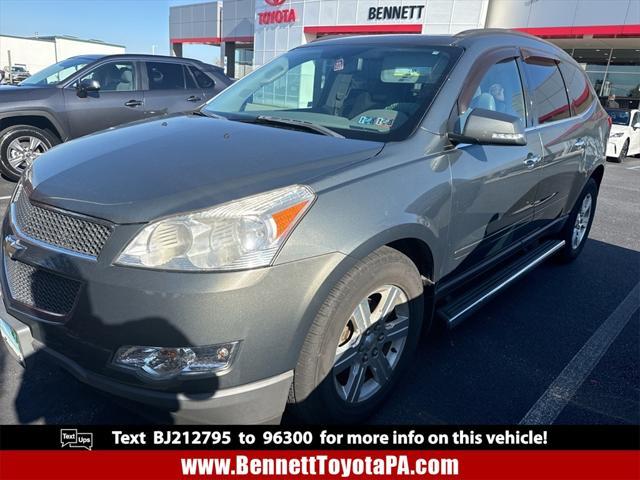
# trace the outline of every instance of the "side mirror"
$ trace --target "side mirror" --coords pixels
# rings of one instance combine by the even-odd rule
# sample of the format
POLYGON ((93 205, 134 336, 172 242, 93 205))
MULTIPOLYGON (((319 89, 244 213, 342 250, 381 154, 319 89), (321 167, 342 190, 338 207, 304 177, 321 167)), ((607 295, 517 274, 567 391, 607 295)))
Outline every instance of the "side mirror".
POLYGON ((463 125, 457 128, 462 128, 462 133, 454 132, 448 134, 449 138, 455 143, 490 144, 503 145, 517 145, 521 146, 526 145, 526 138, 521 120, 517 117, 509 114, 480 108, 475 108, 468 115, 464 115, 459 118, 459 123, 463 125))
POLYGON ((638 122, 634 124, 632 128, 635 130, 640 129, 640 122, 638 122))
POLYGON ((97 80, 85 78, 86 79, 81 80, 77 87, 77 95, 82 98, 86 97, 88 92, 94 92, 99 91, 101 87, 100 84, 97 80))

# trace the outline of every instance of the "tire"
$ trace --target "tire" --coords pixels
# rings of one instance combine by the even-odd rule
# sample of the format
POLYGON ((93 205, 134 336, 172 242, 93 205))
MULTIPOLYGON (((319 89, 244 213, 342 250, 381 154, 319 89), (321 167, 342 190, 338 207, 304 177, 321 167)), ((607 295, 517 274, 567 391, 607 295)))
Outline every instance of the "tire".
POLYGON ((568 218, 562 233, 560 239, 565 240, 565 245, 558 253, 554 258, 561 263, 568 263, 576 259, 581 252, 588 237, 595 213, 597 204, 598 186, 595 180, 590 178, 584 188, 577 200, 571 213, 568 218), (589 215, 585 222, 584 215, 584 208, 588 198, 590 198, 589 215), (574 231, 578 228, 578 217, 580 214, 581 236, 574 231), (579 241, 576 242, 576 238, 575 234, 579 236, 579 241))
POLYGON ((629 143, 629 139, 627 139, 624 143, 622 148, 621 148, 619 156, 617 158, 613 158, 616 163, 623 163, 628 153, 629 143))
POLYGON ((412 261, 399 251, 383 246, 355 265, 332 289, 316 317, 305 340, 295 371, 289 397, 289 411, 297 418, 308 423, 359 423, 372 414, 386 398, 411 360, 419 339, 424 315, 423 285, 420 274, 412 261), (357 325, 366 324, 359 315, 361 321, 356 321, 356 311, 363 312, 359 307, 368 308, 374 322, 383 310, 383 302, 395 295, 398 303, 389 314, 363 331, 357 325), (363 378, 359 388, 349 388, 355 378, 363 378), (352 363, 343 360, 347 358, 356 358, 352 363), (343 352, 336 362, 338 350, 343 352), (337 366, 342 362, 350 366, 337 366))
POLYGON ((49 131, 28 125, 14 125, 0 132, 0 172, 11 181, 18 181, 27 164, 31 162, 41 154, 58 144, 61 141, 49 131), (29 139, 35 139, 31 145, 36 147, 33 150, 33 155, 29 154, 29 159, 25 160, 19 165, 11 161, 12 152, 17 152, 12 142, 18 140, 23 148, 29 146, 29 139))

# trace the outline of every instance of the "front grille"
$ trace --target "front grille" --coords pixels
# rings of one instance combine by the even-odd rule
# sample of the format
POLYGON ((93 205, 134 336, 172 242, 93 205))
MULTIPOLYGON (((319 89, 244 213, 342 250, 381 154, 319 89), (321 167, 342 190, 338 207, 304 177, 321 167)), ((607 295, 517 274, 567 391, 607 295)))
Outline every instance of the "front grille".
POLYGON ((27 193, 21 187, 14 205, 15 211, 15 219, 17 226, 23 234, 33 239, 61 248, 90 256, 97 257, 104 246, 111 232, 108 226, 88 221, 78 217, 33 205, 29 200, 27 193))
POLYGON ((6 277, 10 295, 16 301, 33 308, 59 315, 67 315, 73 307, 80 288, 80 283, 37 268, 19 261, 15 261, 5 257, 5 263, 6 277))

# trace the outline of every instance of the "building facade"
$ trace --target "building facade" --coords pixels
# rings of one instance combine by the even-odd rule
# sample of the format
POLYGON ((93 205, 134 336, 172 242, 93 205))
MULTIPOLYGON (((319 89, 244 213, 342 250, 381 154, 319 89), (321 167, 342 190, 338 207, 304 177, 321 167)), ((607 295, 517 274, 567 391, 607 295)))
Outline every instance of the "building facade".
POLYGON ((121 45, 111 44, 96 40, 83 40, 78 38, 67 36, 25 37, 6 35, 0 35, 0 69, 5 69, 11 65, 24 65, 32 74, 52 64, 70 57, 85 54, 118 54, 125 53, 125 47, 121 45))
POLYGON ((224 0, 224 4, 218 1, 171 8, 171 43, 174 53, 179 55, 184 42, 207 43, 221 46, 227 70, 230 75, 239 77, 293 48, 327 35, 342 35, 402 33, 454 34, 464 30, 478 28, 512 28, 546 38, 572 54, 587 72, 600 96, 640 97, 640 1, 636 0, 224 0), (215 26, 210 24, 202 31, 203 7, 218 12, 215 26), (179 17, 182 30, 174 35, 174 27, 179 17))

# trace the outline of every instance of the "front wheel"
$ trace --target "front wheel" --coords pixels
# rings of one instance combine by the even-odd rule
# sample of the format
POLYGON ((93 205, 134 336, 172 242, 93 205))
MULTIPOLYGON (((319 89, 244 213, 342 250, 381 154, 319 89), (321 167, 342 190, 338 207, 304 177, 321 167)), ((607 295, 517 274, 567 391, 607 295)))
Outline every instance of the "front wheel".
POLYGON ((565 263, 573 261, 581 253, 591 228, 595 212, 598 192, 598 186, 594 179, 589 179, 569 216, 561 237, 565 242, 565 246, 561 249, 556 257, 559 261, 565 263))
POLYGON ((59 143, 59 140, 52 134, 46 130, 28 125, 15 125, 0 132, 0 170, 2 174, 10 180, 17 181, 20 177, 25 169, 43 153, 59 143))
POLYGON ((361 261, 338 282, 324 303, 307 336, 296 368, 290 394, 290 411, 299 418, 309 423, 358 423, 371 415, 387 396, 410 361, 417 344, 424 316, 423 287, 421 277, 416 267, 408 257, 389 247, 382 247, 361 261))
POLYGON ((628 154, 629 144, 629 139, 627 139, 624 143, 620 151, 620 153, 618 157, 613 160, 618 163, 622 163, 626 158, 628 154))

